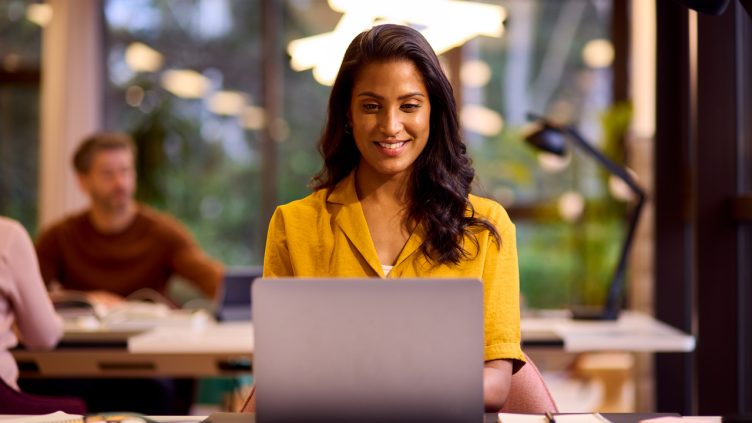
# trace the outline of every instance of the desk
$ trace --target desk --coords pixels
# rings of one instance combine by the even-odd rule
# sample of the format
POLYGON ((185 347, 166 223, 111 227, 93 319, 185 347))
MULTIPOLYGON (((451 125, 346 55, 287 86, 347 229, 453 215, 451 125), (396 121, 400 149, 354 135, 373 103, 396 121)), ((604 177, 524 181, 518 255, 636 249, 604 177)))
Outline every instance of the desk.
MULTIPOLYGON (((251 323, 210 323, 197 328, 185 327, 161 327, 138 333, 126 332, 68 330, 59 348, 48 352, 34 352, 20 349, 12 350, 23 377, 147 377, 152 376, 197 377, 250 373, 253 347, 253 327, 251 323)), ((550 316, 524 317, 521 322, 523 348, 540 347, 560 348, 567 352, 617 351, 636 352, 688 352, 694 350, 695 338, 646 315, 635 312, 623 312, 618 321, 574 321, 560 315, 550 316)))
MULTIPOLYGON (((678 416, 678 414, 668 413, 600 413, 610 421, 614 423, 637 423, 641 420, 651 418, 670 416, 678 416)), ((198 423, 207 418, 207 416, 148 416, 149 419, 161 423, 198 423)), ((496 413, 485 413, 484 418, 484 423, 496 423, 498 420, 496 413)), ((0 421, 8 419, 15 419, 21 417, 17 415, 0 415, 0 421)), ((255 414, 247 414, 247 423, 255 423, 255 414)), ((713 417, 720 423, 722 417, 713 417)))
MULTIPOLYGON (((637 423, 642 420, 652 418, 671 416, 678 416, 678 414, 670 413, 600 413, 613 423, 637 423)), ((151 416, 149 417, 161 423, 176 423, 199 422, 207 416, 151 416)), ((498 413, 484 413, 484 423, 498 423, 498 413)), ((255 423, 255 415, 248 414, 248 423, 255 423)), ((721 423, 721 418, 717 417, 718 423, 721 423)))
POLYGON ((558 347, 567 352, 586 352, 609 351, 636 352, 692 352, 695 347, 695 338, 646 314, 632 311, 623 311, 617 321, 599 321, 573 320, 559 312, 551 312, 547 315, 543 312, 537 316, 523 317, 521 321, 521 331, 523 347, 558 347))
POLYGON ((90 330, 67 330, 57 350, 40 352, 21 349, 12 350, 22 377, 149 377, 160 376, 183 377, 225 376, 250 373, 253 347, 253 328, 251 323, 214 323, 199 327, 166 327, 137 332, 90 330))

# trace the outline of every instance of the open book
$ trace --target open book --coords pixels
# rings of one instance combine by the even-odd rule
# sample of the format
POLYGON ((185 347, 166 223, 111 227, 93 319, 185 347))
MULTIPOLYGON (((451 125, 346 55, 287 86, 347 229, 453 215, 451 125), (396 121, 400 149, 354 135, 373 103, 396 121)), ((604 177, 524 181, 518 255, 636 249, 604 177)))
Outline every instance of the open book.
POLYGON ((85 423, 84 417, 80 415, 69 414, 61 411, 58 411, 53 413, 42 415, 33 416, 31 415, 20 416, 0 419, 0 422, 5 423, 85 423))
POLYGON ((155 301, 150 298, 146 301, 132 295, 126 298, 124 302, 112 305, 107 305, 90 301, 84 292, 65 290, 63 294, 56 294, 53 303, 57 312, 65 321, 66 333, 84 330, 142 331, 159 326, 200 327, 212 320, 212 316, 205 310, 193 310, 175 309, 166 301, 155 301))
MULTIPOLYGON (((556 423, 606 423, 610 421, 597 413, 591 413, 589 414, 558 414, 554 415, 556 423)), ((549 423, 548 418, 542 414, 525 414, 499 413, 498 418, 498 423, 549 423)))

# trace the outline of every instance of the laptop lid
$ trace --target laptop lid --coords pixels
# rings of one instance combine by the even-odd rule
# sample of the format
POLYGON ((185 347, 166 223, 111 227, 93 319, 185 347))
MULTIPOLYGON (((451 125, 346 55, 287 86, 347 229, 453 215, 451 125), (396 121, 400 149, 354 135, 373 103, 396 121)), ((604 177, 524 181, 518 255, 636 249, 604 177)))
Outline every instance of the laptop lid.
POLYGON ((262 277, 262 267, 258 266, 252 267, 234 267, 226 269, 224 278, 219 290, 217 297, 217 302, 215 307, 217 320, 224 321, 246 321, 251 320, 252 301, 251 294, 251 287, 255 279, 262 277))
POLYGON ((257 422, 262 423, 303 421, 313 422, 482 422, 484 409, 482 386, 483 362, 483 295, 481 282, 474 279, 330 279, 281 278, 257 280, 253 288, 254 307, 253 314, 255 335, 254 374, 256 380, 257 422))

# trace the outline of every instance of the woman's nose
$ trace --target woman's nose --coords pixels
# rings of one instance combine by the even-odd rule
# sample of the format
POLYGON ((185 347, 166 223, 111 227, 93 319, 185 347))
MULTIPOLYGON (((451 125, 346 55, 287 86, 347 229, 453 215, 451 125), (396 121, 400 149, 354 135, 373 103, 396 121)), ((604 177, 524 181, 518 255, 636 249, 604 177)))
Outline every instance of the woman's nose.
POLYGON ((402 123, 399 116, 398 111, 392 111, 388 110, 383 113, 380 124, 380 129, 382 133, 386 136, 391 137, 397 136, 402 129, 402 123))

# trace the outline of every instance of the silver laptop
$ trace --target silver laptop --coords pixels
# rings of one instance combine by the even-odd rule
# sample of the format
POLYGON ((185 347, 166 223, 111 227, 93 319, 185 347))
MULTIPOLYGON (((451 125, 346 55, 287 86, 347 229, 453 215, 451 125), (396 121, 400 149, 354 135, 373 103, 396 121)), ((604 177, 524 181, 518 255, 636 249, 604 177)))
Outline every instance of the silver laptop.
POLYGON ((333 279, 284 278, 258 280, 253 287, 253 317, 255 332, 254 373, 257 390, 257 423, 286 422, 482 422, 484 409, 482 387, 483 359, 483 295, 481 283, 475 279, 333 279))

